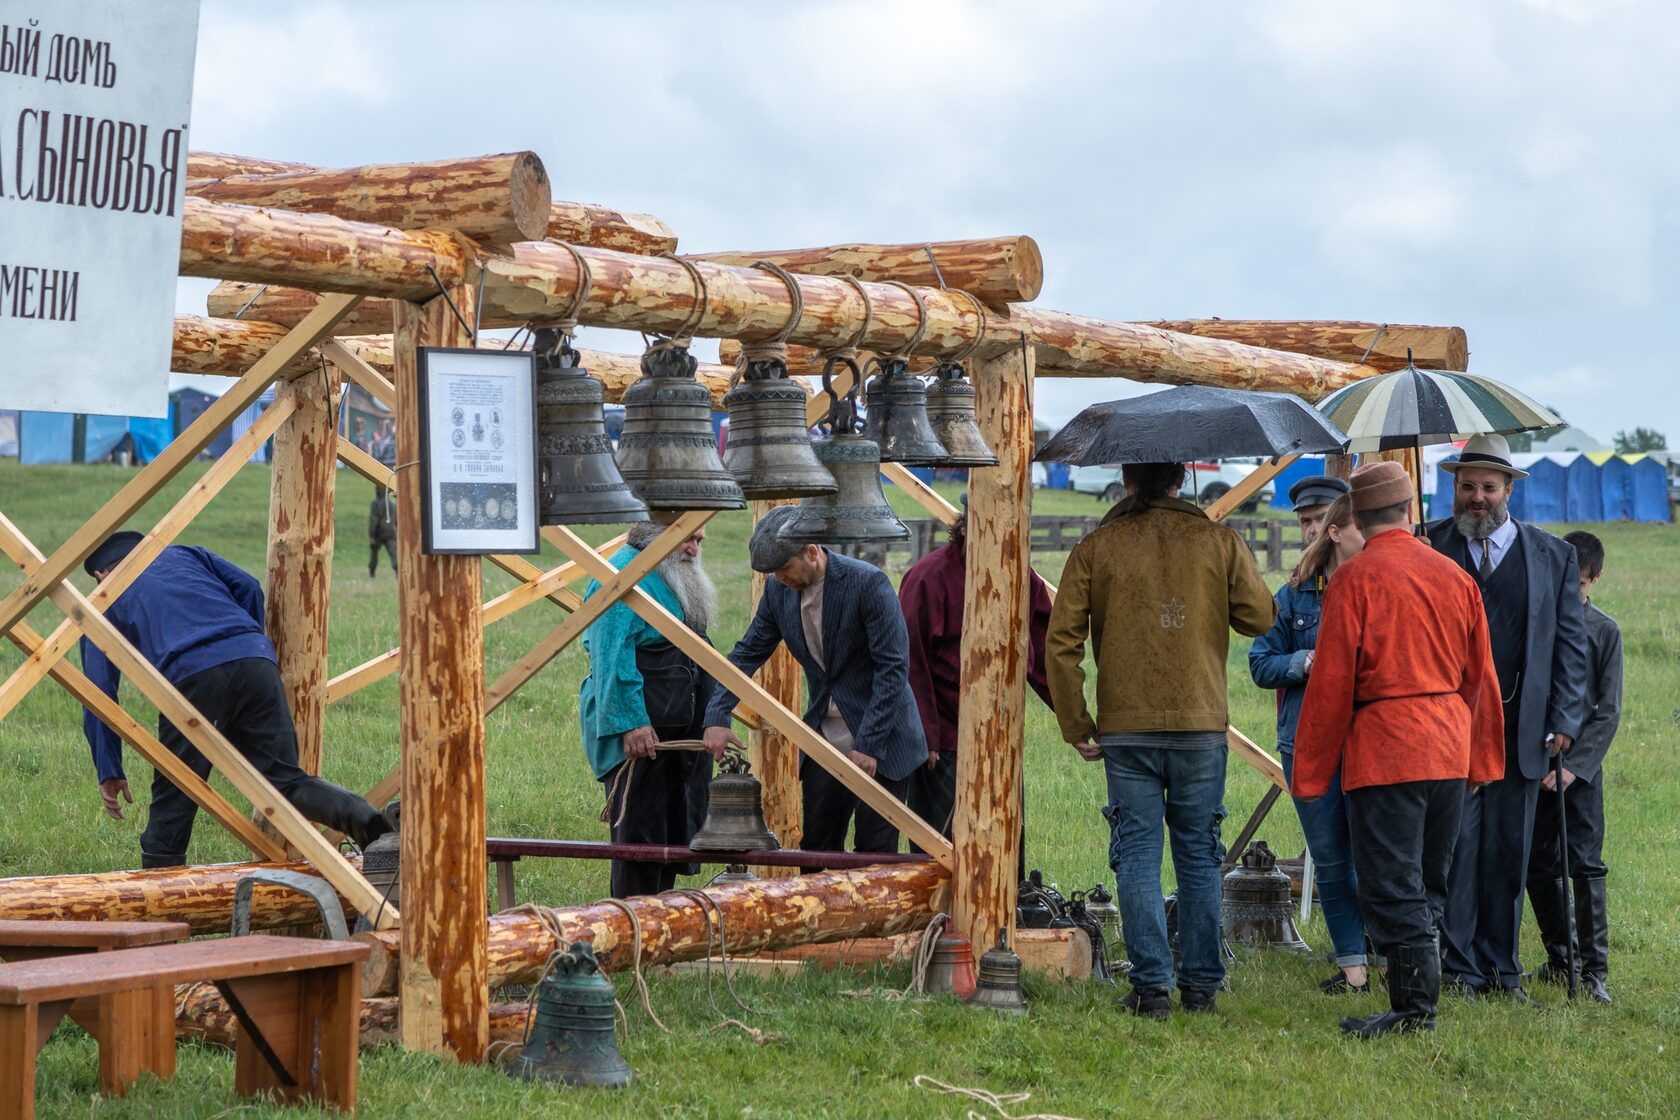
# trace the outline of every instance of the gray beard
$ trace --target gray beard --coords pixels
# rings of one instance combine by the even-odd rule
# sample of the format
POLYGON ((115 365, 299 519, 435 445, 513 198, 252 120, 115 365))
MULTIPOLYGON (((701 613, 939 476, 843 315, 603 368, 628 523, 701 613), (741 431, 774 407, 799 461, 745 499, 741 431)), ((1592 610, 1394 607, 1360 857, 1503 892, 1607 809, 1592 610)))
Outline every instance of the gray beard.
POLYGON ((659 564, 657 571, 671 589, 682 609, 684 620, 691 629, 707 633, 717 612, 717 594, 715 586, 697 559, 690 558, 680 552, 667 558, 659 564))
POLYGON ((1508 506, 1502 503, 1491 508, 1486 514, 1478 516, 1467 511, 1454 512, 1454 523, 1459 532, 1468 540, 1486 540, 1508 520, 1508 506))

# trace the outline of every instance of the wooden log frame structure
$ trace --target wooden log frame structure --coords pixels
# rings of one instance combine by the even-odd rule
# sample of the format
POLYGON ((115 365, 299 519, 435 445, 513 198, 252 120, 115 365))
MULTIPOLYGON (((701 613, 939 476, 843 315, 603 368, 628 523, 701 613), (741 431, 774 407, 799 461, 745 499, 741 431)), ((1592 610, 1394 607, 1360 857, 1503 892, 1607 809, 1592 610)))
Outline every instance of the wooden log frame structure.
MULTIPOLYGON (((485 923, 484 713, 583 629, 590 612, 623 601, 739 697, 755 716, 772 815, 798 798, 791 760, 805 752, 926 850, 956 888, 949 905, 974 937, 1012 927, 1023 726, 1031 396, 1033 376, 1105 376, 1293 392, 1311 400, 1380 369, 1373 344, 1349 361, 1358 333, 1180 331, 1040 309, 1015 302, 1043 279, 1035 248, 991 253, 939 242, 932 286, 915 251, 880 245, 863 266, 839 248, 791 262, 837 274, 794 273, 802 314, 782 278, 727 254, 665 260, 675 241, 613 211, 550 202, 544 231, 530 217, 548 183, 530 154, 340 172, 194 153, 183 223, 180 273, 257 286, 224 292, 217 317, 176 321, 176 366, 238 377, 231 389, 58 549, 44 556, 0 516, 0 543, 26 575, 0 602, 0 629, 30 654, 15 683, 0 685, 0 705, 10 705, 45 674, 61 681, 147 756, 163 753, 116 704, 100 704, 58 659, 71 631, 42 639, 24 619, 48 597, 176 723, 296 851, 376 926, 375 940, 395 949, 404 1044, 481 1061, 488 1043, 495 923, 485 923), (467 322, 503 327, 555 319, 572 307, 582 325, 758 341, 786 332, 793 346, 971 358, 984 428, 1005 462, 971 484, 971 500, 984 514, 970 540, 963 688, 987 702, 964 707, 964 734, 998 742, 995 752, 971 752, 960 774, 954 844, 885 793, 790 710, 798 682, 782 665, 755 682, 635 586, 638 563, 621 572, 566 527, 543 529, 567 562, 546 573, 519 557, 491 557, 522 582, 506 595, 483 602, 476 559, 420 552, 418 472, 393 473, 341 439, 310 429, 327 419, 341 378, 385 395, 397 412, 400 461, 417 459, 417 411, 411 407, 418 346, 469 344, 467 322), (118 585, 93 602, 67 582, 74 568, 278 378, 282 385, 270 423, 284 449, 273 487, 270 574, 293 600, 276 616, 289 694, 313 744, 327 703, 396 666, 400 676, 404 862, 408 921, 381 902, 355 867, 310 826, 126 643, 99 611, 118 585), (331 479, 335 456, 368 478, 395 484, 399 505, 401 646, 380 660, 329 680, 324 675, 325 568, 301 555, 328 542, 331 524, 305 511, 331 479), (487 692, 482 653, 483 624, 544 599, 573 614, 487 692), (601 602, 582 603, 566 584, 586 576, 602 583, 601 602), (403 190, 404 177, 437 174, 428 190, 403 190), (353 319, 362 298, 391 302, 381 307, 353 319), (1257 338, 1300 345, 1300 352, 1251 344, 1257 338), (453 220, 448 198, 471 200, 453 220)), ((238 814, 212 791, 184 785, 264 858, 282 854, 267 833, 237 827, 238 814)), ((886 472, 948 524, 957 511, 898 467, 886 472)), ((154 556, 197 512, 184 500, 146 540, 154 556)), ((800 907, 811 903, 803 878, 784 881, 800 907)), ((201 484, 207 495, 226 482, 217 463, 201 484)), ((1233 731, 1257 764, 1276 762, 1233 731)), ((807 409, 814 422, 827 406, 819 395, 807 409)))

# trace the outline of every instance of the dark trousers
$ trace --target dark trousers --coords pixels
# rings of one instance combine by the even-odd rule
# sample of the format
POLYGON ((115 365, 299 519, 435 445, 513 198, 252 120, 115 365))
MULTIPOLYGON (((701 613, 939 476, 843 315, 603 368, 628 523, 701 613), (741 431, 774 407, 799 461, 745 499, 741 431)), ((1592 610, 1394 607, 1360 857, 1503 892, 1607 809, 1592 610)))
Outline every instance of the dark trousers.
POLYGON ((395 538, 370 540, 370 553, 369 570, 370 576, 376 573, 381 548, 383 547, 389 556, 391 569, 395 573, 397 566, 397 559, 395 549, 395 538))
MULTIPOLYGON (((896 828, 863 802, 845 786, 807 756, 801 760, 802 805, 804 826, 802 846, 808 851, 843 851, 847 833, 855 820, 855 852, 897 852, 899 835, 896 828)), ((891 780, 878 776, 874 780, 896 800, 905 801, 910 777, 891 780)), ((823 870, 819 867, 806 867, 801 871, 808 874, 823 870)))
MULTIPOLYGON (((350 836, 363 848, 390 829, 384 817, 363 798, 299 768, 297 741, 280 674, 274 663, 260 657, 224 663, 176 683, 180 692, 305 818, 350 836)), ((161 773, 154 772, 148 822, 141 836, 142 866, 149 869, 184 865, 198 805, 161 773)), ((212 765, 169 721, 159 716, 159 740, 201 778, 208 778, 212 765)))
POLYGON ((1539 782, 1522 777, 1513 749, 1507 749, 1506 777, 1477 791, 1464 791, 1459 839, 1450 877, 1442 947, 1442 970, 1472 988, 1482 989, 1495 982, 1505 987, 1519 987, 1522 971, 1519 960, 1518 937, 1522 918, 1539 782))
POLYGON ((1433 946, 1447 899, 1449 873, 1459 838, 1465 783, 1458 778, 1363 787, 1346 792, 1353 854, 1362 918, 1374 944, 1385 954, 1396 948, 1433 946))
MULTIPOLYGON (((1604 828, 1603 794, 1601 784, 1576 780, 1565 790, 1563 818, 1568 843, 1570 876, 1574 879, 1602 878, 1608 874, 1602 859, 1604 828)), ((1557 792, 1541 789, 1538 793, 1527 879, 1531 883, 1552 881, 1562 877, 1559 844, 1559 813, 1557 792)))
POLYGON ((921 764, 907 777, 906 802, 909 808, 949 839, 952 834, 957 762, 955 753, 941 751, 933 769, 921 764))
MULTIPOLYGON (((612 842, 686 846, 704 823, 711 772, 711 757, 700 751, 659 751, 653 759, 635 759, 631 774, 624 773, 627 762, 611 770, 603 779, 609 791, 608 810, 612 842)), ((694 873, 689 864, 612 860, 610 874, 610 894, 616 899, 671 891, 679 874, 694 873)))

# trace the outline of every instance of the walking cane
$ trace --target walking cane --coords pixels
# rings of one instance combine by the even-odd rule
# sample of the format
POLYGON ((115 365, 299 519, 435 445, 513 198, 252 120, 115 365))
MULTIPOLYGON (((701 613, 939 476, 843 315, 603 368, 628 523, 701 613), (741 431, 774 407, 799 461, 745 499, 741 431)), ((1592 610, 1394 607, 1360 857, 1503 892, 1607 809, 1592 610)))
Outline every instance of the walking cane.
POLYGON ((1568 969, 1567 986, 1568 997, 1572 1000, 1577 996, 1577 960, 1575 911, 1572 897, 1565 809, 1565 792, 1563 772, 1563 752, 1559 751, 1552 756, 1552 768, 1556 786, 1558 817, 1558 838, 1568 935, 1566 960, 1568 969))

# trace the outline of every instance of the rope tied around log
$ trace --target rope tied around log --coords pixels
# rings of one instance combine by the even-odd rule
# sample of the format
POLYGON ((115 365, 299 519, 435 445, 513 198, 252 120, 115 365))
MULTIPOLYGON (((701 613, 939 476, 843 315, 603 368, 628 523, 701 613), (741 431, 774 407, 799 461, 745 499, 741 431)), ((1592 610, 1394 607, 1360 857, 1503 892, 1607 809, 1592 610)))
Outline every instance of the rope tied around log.
POLYGON ((917 345, 921 343, 929 326, 926 303, 918 291, 906 283, 896 280, 889 280, 885 282, 904 290, 914 301, 918 311, 918 324, 915 332, 903 347, 889 356, 895 358, 908 358, 917 345))
POLYGON ((972 304, 977 316, 976 334, 969 345, 951 357, 950 361, 957 364, 965 363, 976 350, 984 339, 988 323, 988 316, 984 303, 970 291, 959 289, 948 289, 954 293, 964 296, 972 304))
POLYGON ((702 324, 709 305, 709 290, 705 280, 694 262, 667 250, 659 255, 676 262, 688 272, 695 288, 695 301, 689 315, 675 333, 668 338, 655 343, 652 348, 665 348, 680 347, 686 349, 692 342, 695 333, 702 324))
POLYGON ((550 328, 558 330, 568 340, 575 337, 580 313, 589 296, 593 281, 591 266, 575 245, 567 242, 561 242, 562 247, 570 253, 578 269, 578 280, 571 300, 564 312, 554 319, 527 323, 526 328, 550 328))
POLYGON ((754 263, 753 268, 771 273, 783 282, 790 295, 791 307, 788 319, 770 339, 742 342, 735 371, 730 380, 730 388, 735 387, 754 365, 778 362, 785 368, 787 360, 787 341, 803 320, 804 304, 802 291, 795 277, 776 263, 762 260, 754 263))

